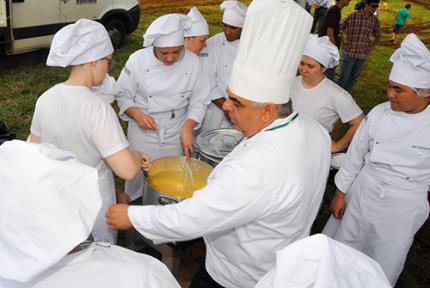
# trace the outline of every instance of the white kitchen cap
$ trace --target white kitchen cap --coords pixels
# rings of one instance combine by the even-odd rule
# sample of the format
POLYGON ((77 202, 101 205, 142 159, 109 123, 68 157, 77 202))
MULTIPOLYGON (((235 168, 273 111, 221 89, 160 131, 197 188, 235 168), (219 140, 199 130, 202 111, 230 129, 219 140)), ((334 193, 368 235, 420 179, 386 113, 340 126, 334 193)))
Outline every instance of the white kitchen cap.
POLYGON ((238 1, 234 0, 225 0, 220 6, 222 11, 224 11, 223 15, 222 22, 229 25, 242 28, 244 23, 245 18, 247 11, 247 6, 244 4, 238 1))
POLYGON ((312 23, 312 16, 292 0, 253 0, 249 6, 241 36, 241 40, 236 58, 233 65, 228 87, 234 94, 252 101, 261 103, 270 102, 275 104, 288 103, 290 90, 297 73, 298 65, 301 59, 303 51, 312 23))
POLYGON ((327 36, 319 37, 314 34, 310 34, 305 46, 304 50, 303 55, 311 57, 317 61, 326 68, 332 68, 338 65, 340 56, 338 49, 334 44, 332 44, 327 36))
POLYGON ((400 84, 408 86, 412 88, 417 88, 430 89, 430 53, 426 46, 423 44, 415 34, 411 33, 406 36, 401 45, 393 54, 390 59, 393 64, 389 79, 400 84))
POLYGON ((326 288, 337 287, 360 288, 378 287, 379 288, 387 288, 391 287, 383 271, 378 263, 366 255, 350 247, 332 239, 322 234, 316 234, 293 243, 276 253, 276 267, 267 273, 257 284, 254 288, 282 288, 286 287, 291 288, 326 288))
POLYGON ((185 37, 202 36, 209 35, 209 30, 207 22, 204 17, 196 7, 192 7, 187 15, 190 18, 191 22, 191 27, 187 30, 185 32, 185 37))
POLYGON ((61 29, 55 34, 51 44, 50 51, 47 60, 47 66, 54 66, 65 67, 83 64, 98 60, 112 54, 114 51, 112 43, 106 30, 103 25, 95 21, 84 19, 80 19, 76 23, 68 25, 61 29))
POLYGON ((144 47, 152 46, 161 48, 182 46, 184 43, 184 30, 189 29, 191 25, 191 19, 185 15, 174 13, 172 14, 167 14, 160 17, 153 21, 147 29, 144 35, 144 47))
POLYGON ((21 282, 27 282, 56 263, 80 243, 86 240, 91 232, 101 205, 101 200, 98 187, 98 179, 97 170, 82 164, 76 160, 72 154, 59 149, 49 144, 37 144, 14 140, 0 145, 0 246, 0 280, 11 280, 21 282))

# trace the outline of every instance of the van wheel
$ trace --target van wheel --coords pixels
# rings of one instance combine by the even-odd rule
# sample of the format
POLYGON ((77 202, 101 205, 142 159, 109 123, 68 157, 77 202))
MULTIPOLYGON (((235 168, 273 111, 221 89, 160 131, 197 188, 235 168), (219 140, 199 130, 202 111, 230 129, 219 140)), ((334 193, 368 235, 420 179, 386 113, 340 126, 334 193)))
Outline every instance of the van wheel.
POLYGON ((115 50, 121 47, 122 46, 127 35, 126 32, 125 27, 123 23, 120 19, 114 18, 109 20, 108 20, 105 25, 106 29, 107 30, 109 35, 112 42, 112 44, 115 50))

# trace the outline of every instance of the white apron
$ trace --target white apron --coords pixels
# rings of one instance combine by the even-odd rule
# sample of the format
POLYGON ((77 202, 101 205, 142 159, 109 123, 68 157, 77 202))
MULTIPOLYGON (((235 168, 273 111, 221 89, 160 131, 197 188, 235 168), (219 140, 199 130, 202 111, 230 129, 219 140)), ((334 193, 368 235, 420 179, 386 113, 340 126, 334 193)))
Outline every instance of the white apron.
MULTIPOLYGON (((430 168, 430 152, 423 149, 414 148, 415 144, 422 147, 430 147, 430 139, 425 136, 427 132, 426 122, 421 120, 408 124, 408 119, 404 117, 393 116, 392 111, 385 111, 373 122, 378 127, 369 127, 371 138, 370 150, 366 156, 366 163, 357 176, 346 195, 346 208, 345 213, 341 221, 337 220, 332 216, 322 232, 333 238, 361 251, 374 259, 381 265, 391 284, 395 284, 402 269, 415 234, 427 219, 429 211, 427 196, 429 184, 423 177, 430 168)), ((348 165, 355 160, 354 155, 350 155, 352 160, 344 164, 344 169, 348 170, 348 165)))
MULTIPOLYGON (((143 86, 148 96, 148 107, 147 111, 141 109, 143 113, 148 114, 156 121, 159 131, 151 130, 147 130, 140 128, 136 122, 132 120, 129 121, 128 130, 128 138, 131 150, 141 151, 149 155, 152 160, 162 157, 183 155, 183 152, 180 140, 180 134, 182 126, 187 116, 187 106, 192 91, 189 87, 191 78, 189 73, 185 73, 181 66, 177 65, 176 70, 169 72, 169 84, 167 88, 165 85, 165 71, 154 69, 147 69, 142 77, 143 86), (181 108, 172 106, 172 102, 179 106, 181 108)), ((142 196, 144 184, 142 171, 137 176, 130 181, 126 181, 125 190, 132 200, 142 196)))

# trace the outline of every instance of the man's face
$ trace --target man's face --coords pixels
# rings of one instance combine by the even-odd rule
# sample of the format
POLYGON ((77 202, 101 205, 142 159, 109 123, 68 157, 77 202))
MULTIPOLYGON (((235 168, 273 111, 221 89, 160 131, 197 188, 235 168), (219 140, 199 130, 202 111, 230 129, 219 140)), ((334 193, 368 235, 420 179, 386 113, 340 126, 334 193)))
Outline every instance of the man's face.
POLYGON ((379 3, 377 2, 371 2, 370 4, 366 4, 365 9, 366 13, 370 15, 374 14, 377 10, 379 7, 379 3))
POLYGON ((204 36, 199 36, 185 37, 185 47, 192 52, 198 55, 199 55, 201 51, 205 46, 206 48, 206 40, 208 39, 208 35, 202 35, 204 36))
POLYGON ((181 55, 184 46, 179 46, 175 47, 167 47, 163 48, 157 47, 154 48, 155 54, 156 57, 166 65, 171 65, 177 61, 181 55))
POLYGON ((255 102, 245 99, 234 94, 227 88, 228 98, 223 105, 223 110, 227 112, 231 122, 234 124, 235 128, 242 132, 247 138, 252 136, 262 129, 263 125, 264 124, 262 120, 264 112, 264 107, 256 106, 255 102))
POLYGON ((305 81, 311 81, 319 79, 322 77, 326 69, 317 61, 311 57, 304 55, 302 58, 301 63, 300 61, 299 71, 302 77, 305 81))
POLYGON ((240 39, 242 28, 233 26, 223 23, 223 28, 226 39, 230 42, 240 39))
POLYGON ((429 99, 428 97, 422 97, 418 96, 414 90, 408 86, 397 83, 390 80, 388 82, 387 95, 391 105, 391 110, 409 113, 415 113, 420 112, 427 106, 429 99))

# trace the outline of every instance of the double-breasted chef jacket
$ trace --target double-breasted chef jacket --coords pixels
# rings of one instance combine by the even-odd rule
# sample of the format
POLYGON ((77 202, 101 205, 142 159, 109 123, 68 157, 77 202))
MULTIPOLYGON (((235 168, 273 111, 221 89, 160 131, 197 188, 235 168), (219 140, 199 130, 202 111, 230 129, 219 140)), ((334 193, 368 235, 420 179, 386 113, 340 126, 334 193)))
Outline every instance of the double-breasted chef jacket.
MULTIPOLYGON (((152 160, 162 157, 183 155, 180 139, 180 134, 182 126, 187 119, 191 119, 200 124, 210 101, 209 97, 210 89, 206 75, 203 70, 198 56, 184 49, 183 54, 179 60, 171 65, 166 65, 154 55, 154 47, 150 46, 134 53, 130 56, 117 81, 120 92, 116 97, 120 108, 120 117, 128 122, 128 140, 130 144, 130 149, 144 152, 148 154, 152 160), (127 116, 125 112, 129 107, 137 107, 144 113, 150 116, 156 121, 159 131, 142 129, 134 120, 127 116)), ((143 186, 143 173, 139 173, 133 180, 126 183, 126 192, 133 200, 141 196, 143 186)))
POLYGON ((407 255, 415 234, 427 219, 429 212, 429 205, 427 199, 430 181, 430 105, 422 112, 413 114, 391 110, 389 101, 375 107, 361 124, 354 137, 341 168, 335 177, 335 181, 337 188, 346 194, 346 208, 345 213, 340 221, 331 216, 323 232, 331 237, 363 252, 375 260, 380 264, 393 286, 403 268, 407 255))

